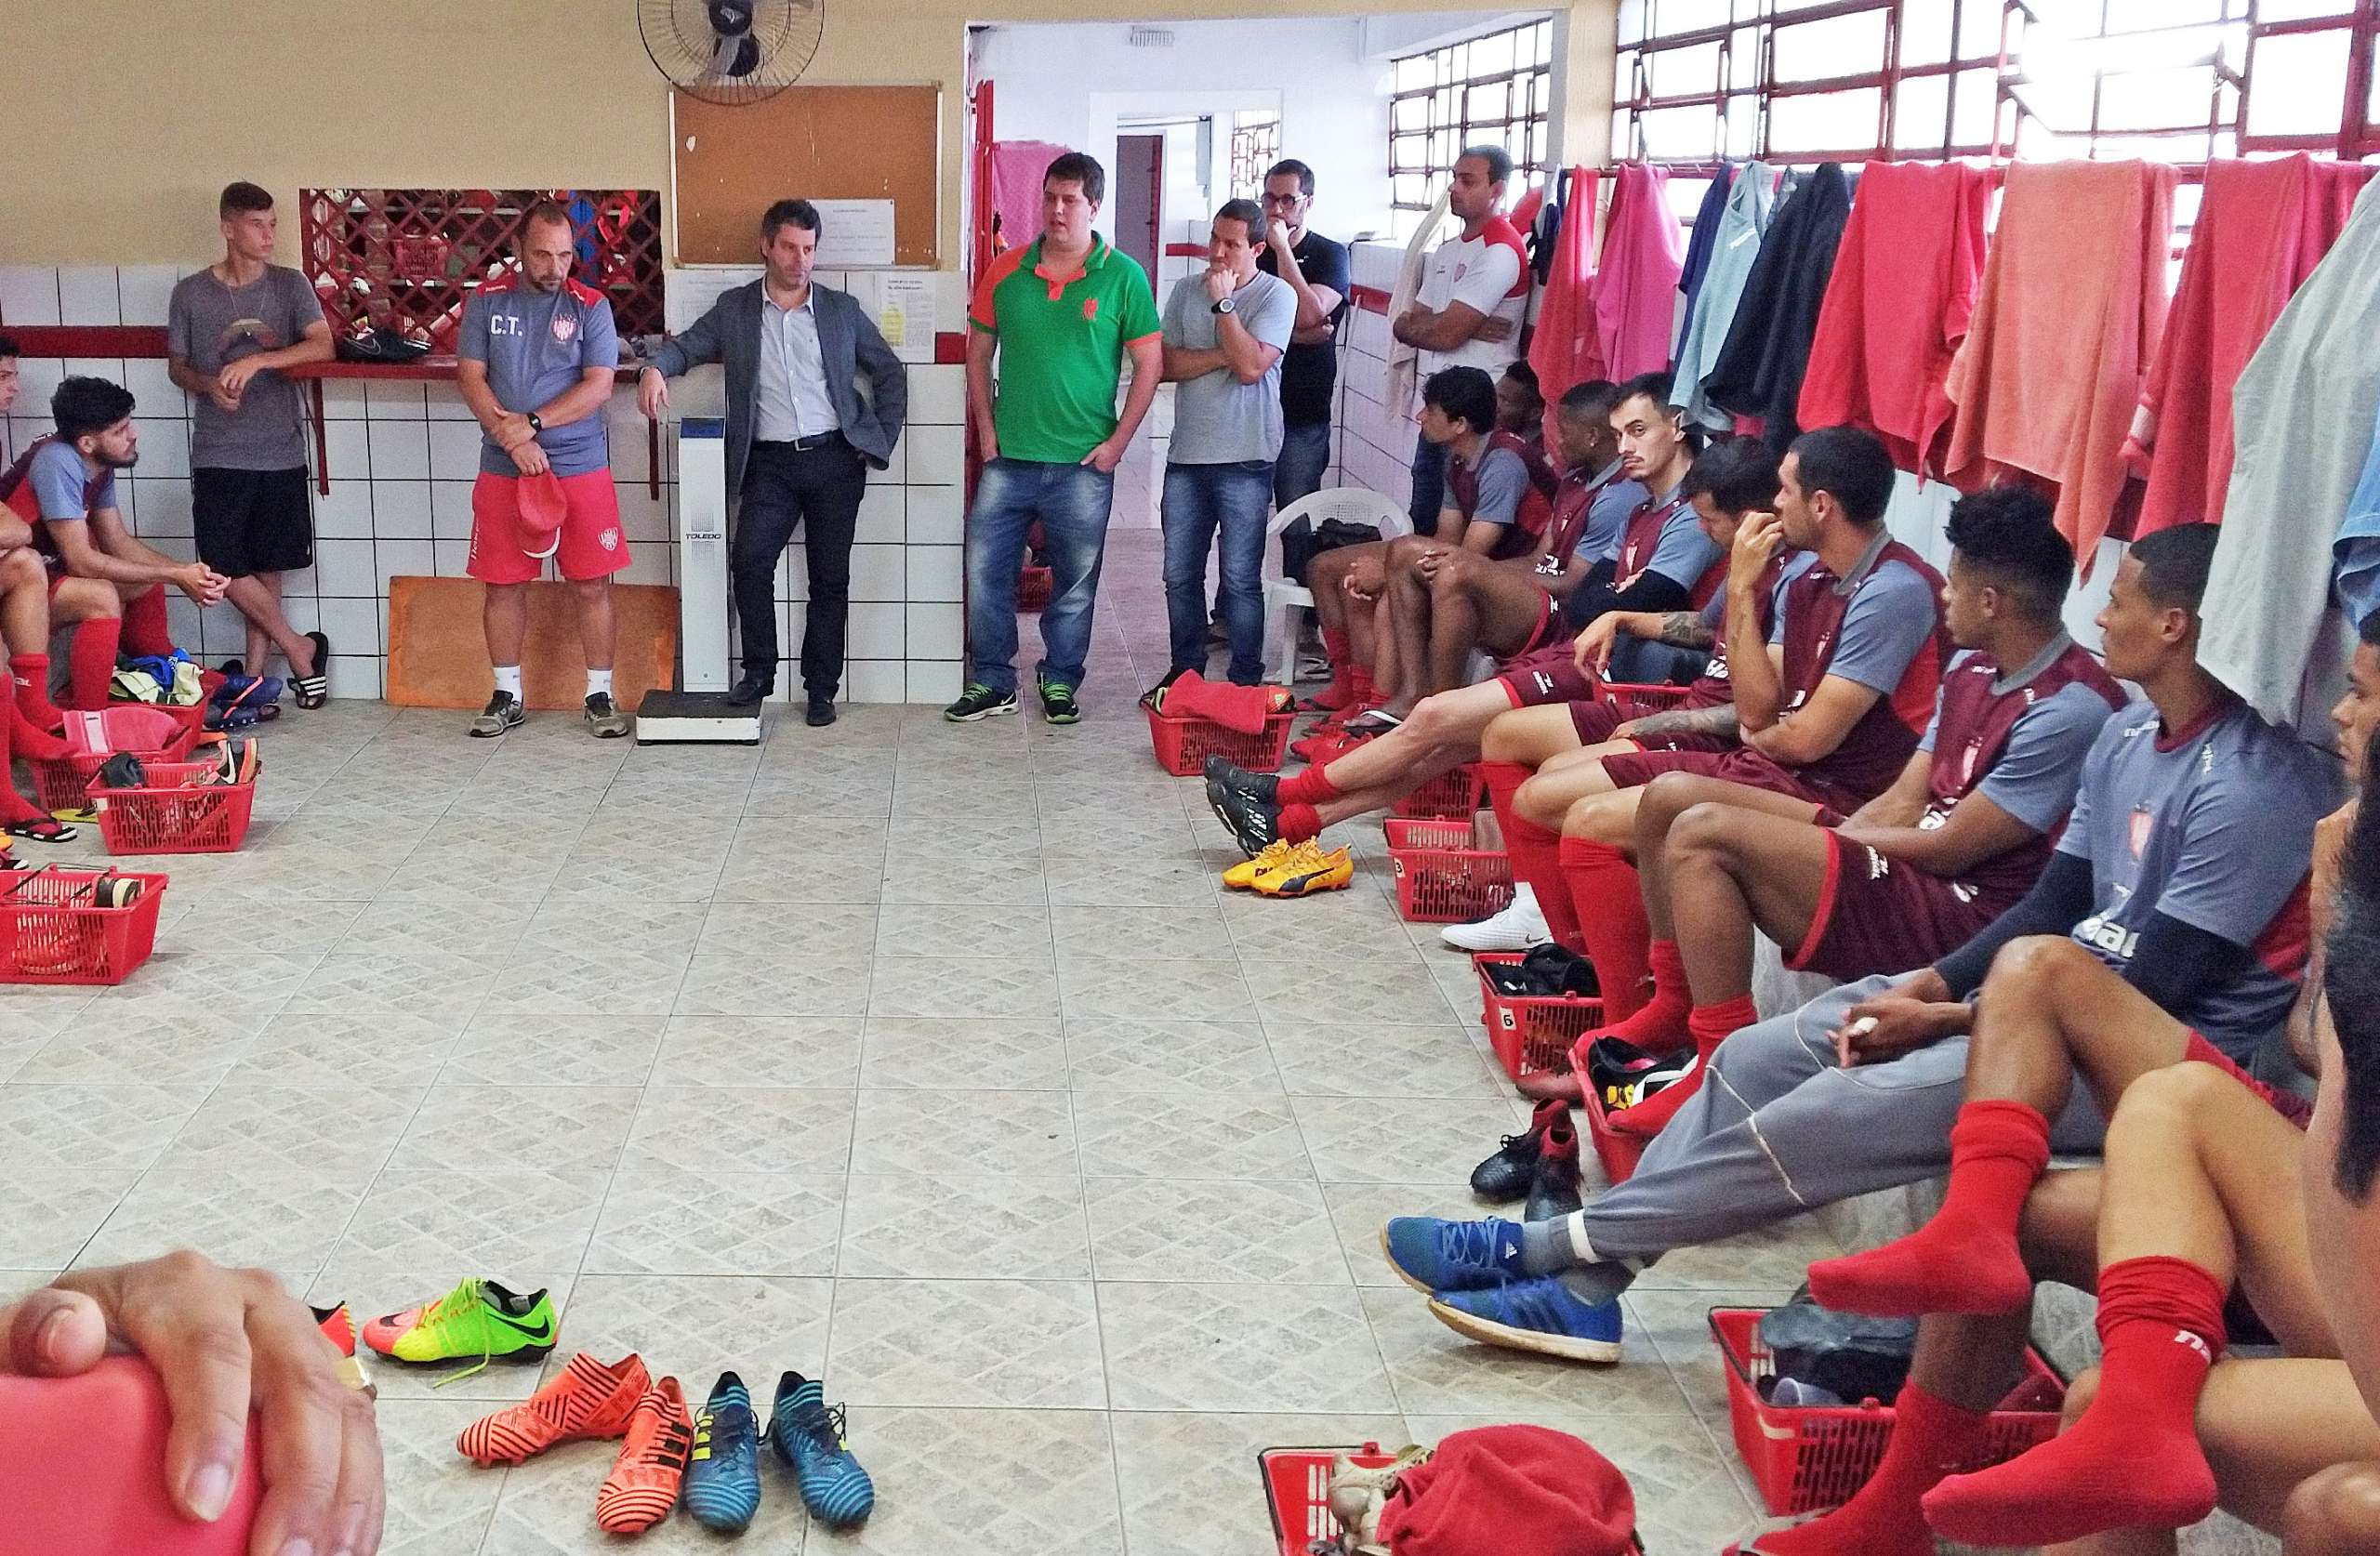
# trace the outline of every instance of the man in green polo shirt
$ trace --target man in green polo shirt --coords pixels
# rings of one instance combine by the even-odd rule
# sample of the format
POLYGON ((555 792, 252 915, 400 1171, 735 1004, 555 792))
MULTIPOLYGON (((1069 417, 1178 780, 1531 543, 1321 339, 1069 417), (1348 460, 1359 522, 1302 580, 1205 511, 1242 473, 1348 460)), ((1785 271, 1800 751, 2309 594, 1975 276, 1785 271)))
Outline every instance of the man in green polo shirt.
POLYGON ((1075 692, 1084 675, 1113 488, 1113 473, 1154 398, 1163 372, 1160 324, 1149 281, 1138 264, 1094 233, 1091 225, 1104 195, 1104 170, 1088 155, 1069 152, 1054 160, 1044 174, 1041 238, 997 257, 979 281, 971 304, 967 373, 970 417, 984 462, 966 531, 971 675, 960 698, 945 709, 945 718, 962 723, 1015 712, 1016 587, 1028 529, 1038 518, 1052 569, 1052 594, 1039 619, 1045 654, 1037 671, 1046 721, 1068 725, 1079 719, 1075 692), (1120 417, 1114 408, 1119 368, 1127 354, 1132 363, 1130 388, 1120 417))

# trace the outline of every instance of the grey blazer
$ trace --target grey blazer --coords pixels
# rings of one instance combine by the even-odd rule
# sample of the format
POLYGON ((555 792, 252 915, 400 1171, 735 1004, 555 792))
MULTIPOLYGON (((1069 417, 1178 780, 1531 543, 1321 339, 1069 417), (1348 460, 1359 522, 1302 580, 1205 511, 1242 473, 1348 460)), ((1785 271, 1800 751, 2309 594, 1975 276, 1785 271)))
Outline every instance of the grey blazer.
MULTIPOLYGON (((813 283, 814 309, 828 391, 846 438, 875 468, 883 469, 906 422, 906 369, 860 305, 848 294, 813 283), (863 400, 857 385, 864 376, 871 397, 863 400)), ((754 393, 760 361, 763 281, 757 280, 726 292, 681 335, 668 340, 647 363, 668 376, 679 376, 695 365, 724 362, 728 411, 726 421, 727 492, 740 494, 753 436, 754 393)))

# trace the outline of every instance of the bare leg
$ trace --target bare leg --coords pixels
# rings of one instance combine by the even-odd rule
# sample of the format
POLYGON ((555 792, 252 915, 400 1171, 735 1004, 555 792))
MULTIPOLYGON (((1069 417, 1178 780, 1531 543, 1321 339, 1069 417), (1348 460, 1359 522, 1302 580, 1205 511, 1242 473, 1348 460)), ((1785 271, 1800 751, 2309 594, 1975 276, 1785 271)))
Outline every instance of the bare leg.
POLYGON ((613 668, 615 631, 613 598, 609 577, 572 583, 577 600, 580 635, 587 666, 590 671, 604 671, 613 668))
POLYGON ((46 654, 51 629, 47 578, 45 567, 30 547, 19 547, 0 557, 0 631, 10 654, 46 654))
POLYGON ((483 611, 483 632, 493 666, 519 666, 526 629, 526 585, 488 585, 485 589, 483 611))
POLYGON ((312 641, 298 632, 287 619, 281 602, 282 574, 275 573, 262 573, 231 579, 225 594, 246 620, 246 668, 249 674, 263 674, 271 646, 278 646, 286 659, 292 675, 299 678, 314 674, 312 641))
POLYGON ((2281 1523, 2285 1556, 2358 1556, 2380 1548, 2380 1463, 2365 1460, 2335 1465, 2302 1481, 2288 1498, 2281 1523))
POLYGON ((1633 831, 1616 839, 1604 837, 1600 829, 1593 833, 1572 831, 1569 819, 1580 801, 1623 793, 1631 795, 1625 812, 1633 827, 1637 790, 1620 790, 1604 769, 1599 757, 1616 752, 1633 752, 1633 745, 1622 743, 1588 748, 1573 754, 1576 759, 1546 765, 1521 785, 1514 797, 1515 813, 1534 824, 1572 836, 1592 836, 1617 848, 1633 849, 1633 831))
POLYGON ((1326 774, 1330 784, 1343 794, 1408 782, 1420 764, 1442 751, 1456 751, 1458 761, 1471 759, 1485 731, 1498 715, 1510 710, 1510 695, 1501 681, 1489 680, 1422 699, 1402 726, 1326 764, 1326 774))
POLYGON ((1750 994, 1754 927, 1790 951, 1806 943, 1825 889, 1829 844, 1822 828, 1731 804, 1704 803, 1684 811, 1670 829, 1666 857, 1667 905, 1672 921, 1694 926, 1694 934, 1679 942, 1695 1005, 1712 1005, 1750 994))
POLYGON ((1481 734, 1481 749, 1484 759, 1537 768, 1554 758, 1580 750, 1584 745, 1567 704, 1514 708, 1495 717, 1481 734))
POLYGON ((1370 812, 1389 809, 1426 783, 1460 765, 1463 758, 1458 751, 1439 750, 1421 759, 1405 777, 1358 790, 1343 792, 1330 799, 1315 802, 1322 824, 1327 826, 1370 812))
POLYGON ((1375 547, 1361 546, 1336 548, 1314 557, 1308 571, 1309 591, 1313 596, 1319 626, 1329 630, 1345 630, 1348 625, 1349 601, 1342 586, 1352 565, 1357 559, 1357 554, 1375 547))
POLYGON ((2079 1069, 2109 1117, 2125 1088, 2147 1072, 2180 1062, 2187 1051, 2188 1029, 2128 984, 2097 958, 2065 936, 2040 936, 2013 941, 1997 954, 1983 987, 1969 1052, 1967 1099, 1993 1099, 2023 1101, 2052 1120, 2064 1112, 2079 1069))
POLYGON ((1635 812, 1635 857, 1642 882, 1646 918, 1656 941, 1675 940, 1674 918, 1669 895, 1667 843, 1673 824, 1687 810, 1699 804, 1718 804, 1807 823, 1819 809, 1808 801, 1726 781, 1679 772, 1662 773, 1644 787, 1644 798, 1635 812))
POLYGON ((1384 705, 1387 711, 1400 715, 1408 713, 1422 694, 1435 688, 1428 685, 1431 591, 1392 544, 1387 587, 1382 594, 1383 647, 1394 658, 1376 663, 1376 679, 1384 691, 1394 690, 1384 705))
POLYGON ((1546 591, 1519 569, 1463 553, 1449 557, 1431 583, 1431 668, 1434 691, 1461 684, 1466 661, 1475 648, 1502 658, 1520 652, 1539 626, 1549 608, 1546 591))
POLYGON ((1593 793, 1572 804, 1559 819, 1559 828, 1565 837, 1580 837, 1625 851, 1634 834, 1635 818, 1645 791, 1638 787, 1593 793))

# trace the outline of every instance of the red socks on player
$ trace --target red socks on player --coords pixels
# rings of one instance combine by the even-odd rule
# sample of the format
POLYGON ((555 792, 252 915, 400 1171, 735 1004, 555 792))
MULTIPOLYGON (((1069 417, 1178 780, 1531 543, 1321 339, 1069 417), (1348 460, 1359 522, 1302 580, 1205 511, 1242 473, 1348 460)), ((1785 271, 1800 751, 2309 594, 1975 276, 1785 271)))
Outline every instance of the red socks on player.
POLYGON ((1894 1424, 1882 1462, 1851 1501, 1816 1520, 1747 1542, 1747 1550, 1765 1556, 1934 1556, 1936 1544, 1924 1520, 1920 1498, 1942 1480, 1981 1457, 1989 1415, 1957 1407, 1908 1382, 1896 1400, 1894 1424))
POLYGON ((125 652, 135 657, 168 656, 176 651, 168 624, 165 587, 161 583, 151 587, 125 603, 122 620, 121 641, 125 652))
MULTIPOLYGON (((1752 1023, 1758 1018, 1751 996, 1747 994, 1713 1005, 1694 1007, 1688 1013, 1686 1026, 1695 1048, 1696 1062, 1690 1072, 1646 1101, 1610 1115, 1609 1123, 1616 1131, 1646 1140, 1657 1135, 1701 1088, 1720 1045, 1734 1032, 1752 1023)), ((1668 947, 1672 956, 1676 955, 1674 943, 1660 942, 1655 948, 1668 947)))
POLYGON ((2032 1284, 2018 1249, 2016 1233, 2024 1202, 2048 1163, 2050 1123, 2025 1102, 1977 1100, 1964 1104, 1950 1133, 1951 1167, 1946 1201, 1933 1220, 1916 1233, 1870 1252, 1813 1264, 1808 1272, 1812 1294, 1822 1305, 1842 1311, 1884 1316, 1917 1316, 1931 1312, 1993 1314, 2013 1311, 2030 1297, 2032 1284))
MULTIPOLYGON (((4 722, 8 726, 5 733, 0 735, 0 754, 12 748, 15 754, 32 759, 59 760, 72 754, 71 749, 56 732, 63 718, 52 707, 49 716, 60 723, 46 728, 33 722, 25 713, 28 694, 12 675, 0 678, 0 696, 7 699, 4 722)), ((20 664, 38 658, 43 677, 46 678, 46 656, 17 655, 20 664)), ((50 706, 45 691, 37 695, 41 706, 50 706)))
POLYGON ((1294 775, 1280 781, 1276 789, 1276 799, 1283 805, 1302 804, 1311 806, 1340 797, 1341 791, 1328 779, 1326 763, 1315 763, 1294 775))
POLYGON ((1955 1541, 1998 1545, 2051 1545, 2121 1527, 2181 1527, 2205 1517, 2216 1504, 2216 1485, 2195 1435, 2194 1410, 2205 1378, 2225 1343, 2224 1288, 2209 1272, 2185 1259, 2158 1256, 2118 1261, 2100 1272, 2096 1324, 2103 1346, 2099 1391, 2073 1428, 2002 1466, 1948 1480, 1922 1498, 1925 1518, 1935 1531, 1955 1541))
MULTIPOLYGON (((1581 943, 1597 973, 1606 1021, 1636 1021, 1650 1002, 1658 1004, 1663 984, 1649 956, 1652 945, 1636 869, 1620 851, 1590 839, 1564 837, 1559 849, 1561 876, 1579 922, 1581 943)), ((1669 985, 1678 993, 1678 1007, 1668 1024, 1681 1028, 1663 1036, 1657 1033, 1646 1045, 1654 1048, 1682 1044, 1686 982, 1680 966, 1669 985)))
POLYGON ((9 658, 15 706, 20 716, 38 729, 52 733, 62 727, 62 715, 49 698, 50 660, 46 653, 12 653, 9 658))
POLYGON ((1302 842, 1317 837, 1322 827, 1322 823, 1315 805, 1293 802, 1281 807, 1276 822, 1277 833, 1282 839, 1291 842, 1302 842))
POLYGON ((1516 763, 1484 761, 1477 767, 1501 830, 1516 879, 1531 885, 1554 942, 1575 952, 1582 949, 1578 920, 1563 881, 1559 864, 1560 836, 1521 817, 1514 807, 1517 789, 1532 776, 1532 770, 1516 763))
POLYGON ((85 710, 103 709, 107 705, 115 666, 123 625, 119 618, 97 617, 79 623, 73 635, 70 649, 70 694, 73 707, 85 710))
POLYGON ((1334 712, 1349 705, 1354 696, 1352 653, 1348 632, 1342 628, 1322 627, 1320 635, 1326 655, 1332 668, 1332 679, 1323 691, 1311 698, 1311 705, 1334 712))
MULTIPOLYGON (((8 708, 0 714, 0 823, 9 824, 46 818, 47 814, 24 799, 15 789, 11 763, 13 732, 21 720, 15 711, 14 697, 10 694, 8 708)), ((46 736, 63 754, 63 744, 46 736)), ((40 753, 30 750, 26 754, 31 757, 40 753)))

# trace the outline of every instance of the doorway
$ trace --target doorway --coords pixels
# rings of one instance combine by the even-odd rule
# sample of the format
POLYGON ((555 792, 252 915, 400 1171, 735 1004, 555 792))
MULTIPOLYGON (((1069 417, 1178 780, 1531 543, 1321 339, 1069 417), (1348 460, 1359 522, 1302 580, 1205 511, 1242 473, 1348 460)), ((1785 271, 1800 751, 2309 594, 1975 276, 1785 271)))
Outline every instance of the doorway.
POLYGON ((1118 250, 1135 259, 1151 278, 1159 275, 1158 260, 1162 251, 1163 194, 1165 184, 1165 135, 1161 134, 1119 134, 1117 138, 1115 242, 1118 250))

